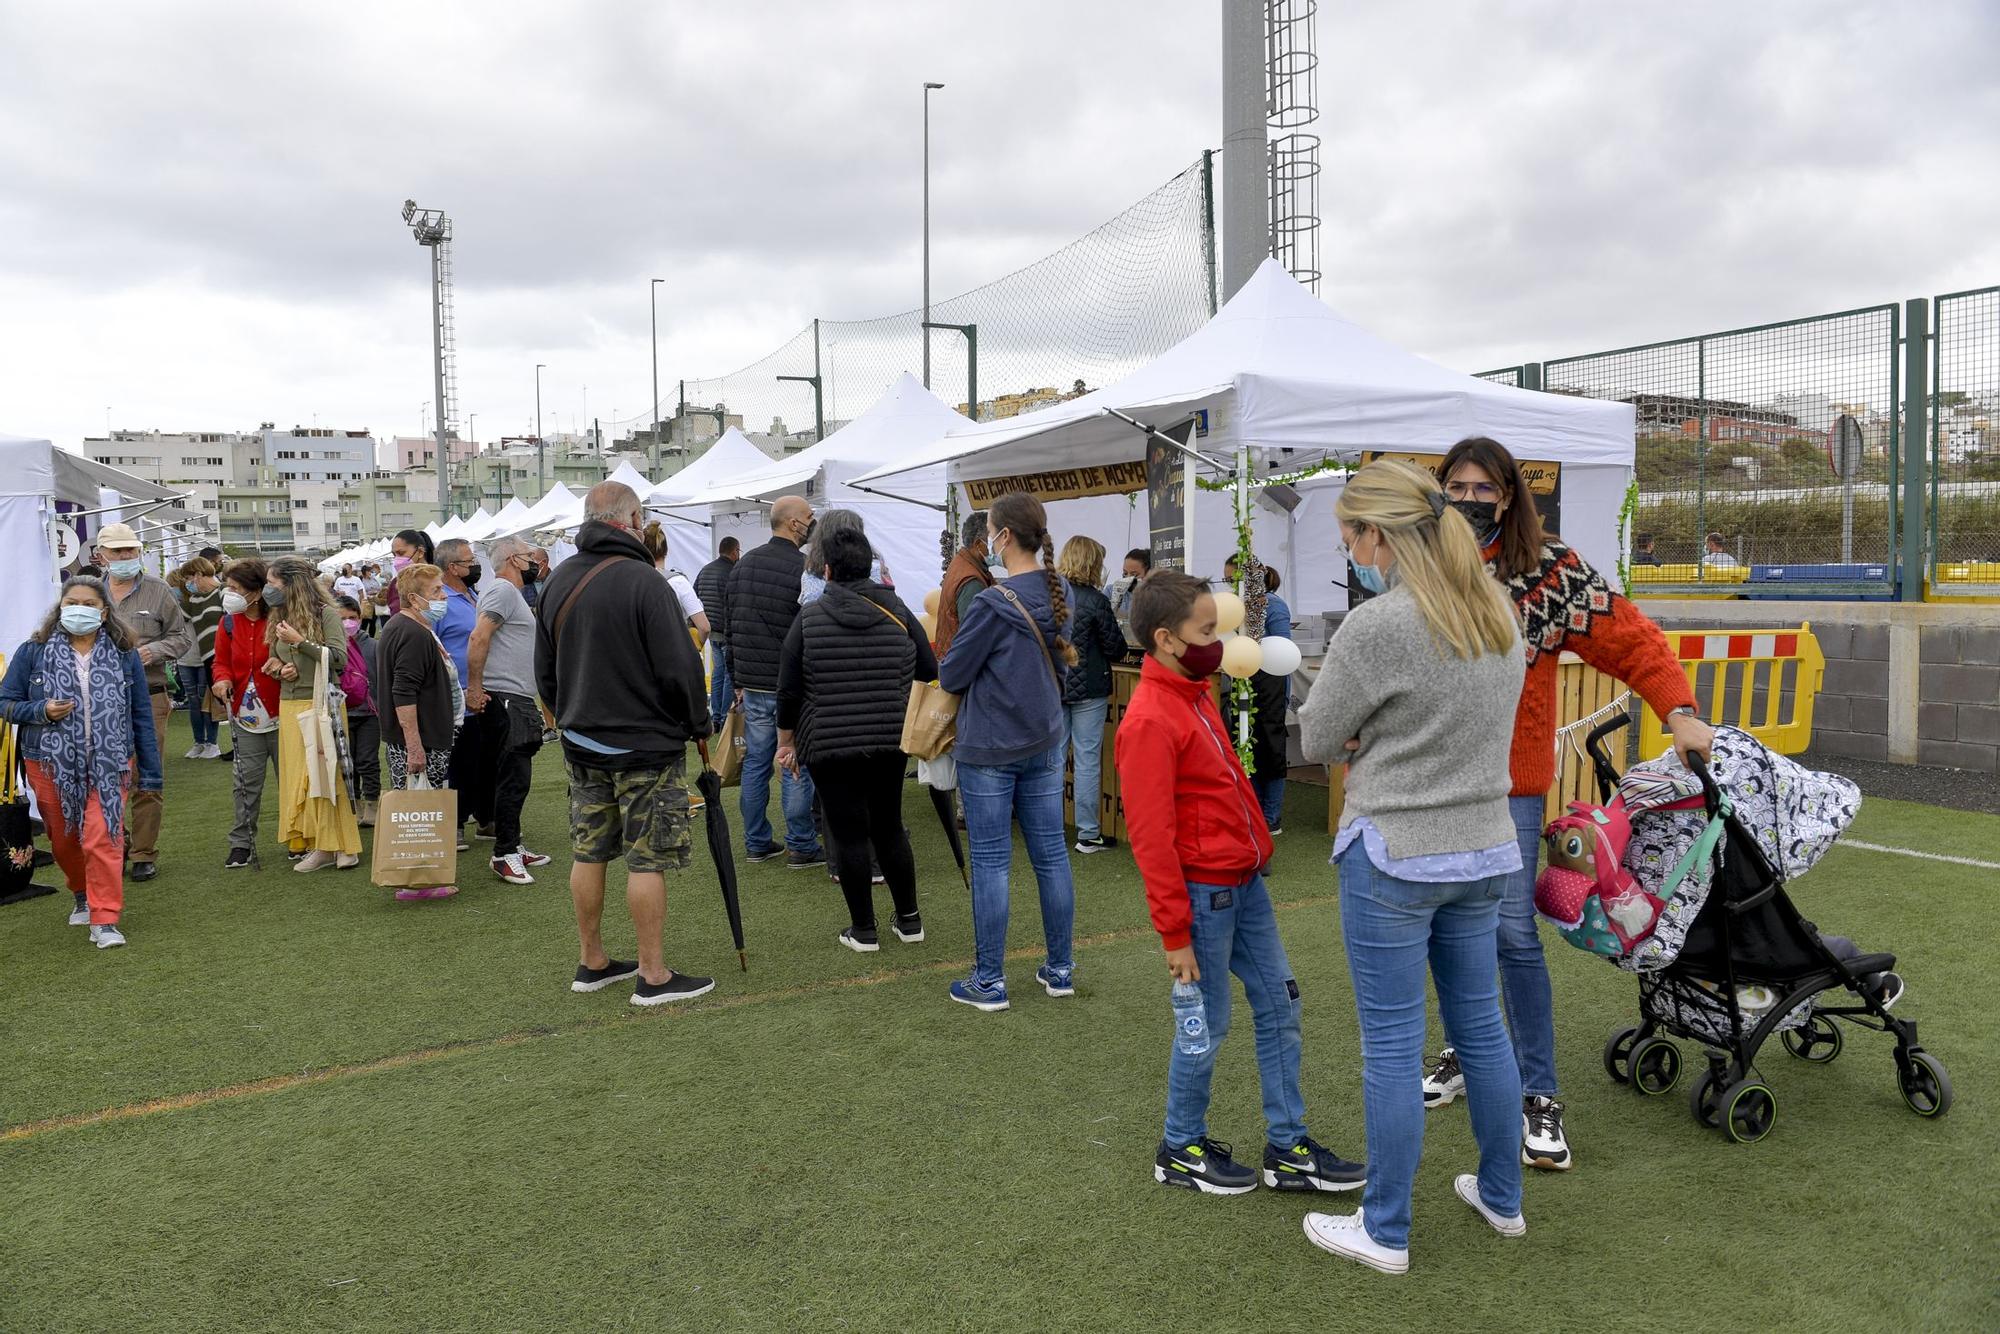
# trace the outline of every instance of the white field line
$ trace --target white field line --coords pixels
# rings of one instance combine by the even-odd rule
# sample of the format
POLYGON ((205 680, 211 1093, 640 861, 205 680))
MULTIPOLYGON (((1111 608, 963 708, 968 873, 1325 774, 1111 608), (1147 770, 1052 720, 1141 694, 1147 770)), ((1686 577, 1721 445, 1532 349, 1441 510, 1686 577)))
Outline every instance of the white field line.
POLYGON ((1932 853, 1897 847, 1870 843, 1851 839, 1841 839, 1835 846, 1968 866, 1985 869, 2000 871, 2000 862, 1985 861, 1971 858, 1932 853))

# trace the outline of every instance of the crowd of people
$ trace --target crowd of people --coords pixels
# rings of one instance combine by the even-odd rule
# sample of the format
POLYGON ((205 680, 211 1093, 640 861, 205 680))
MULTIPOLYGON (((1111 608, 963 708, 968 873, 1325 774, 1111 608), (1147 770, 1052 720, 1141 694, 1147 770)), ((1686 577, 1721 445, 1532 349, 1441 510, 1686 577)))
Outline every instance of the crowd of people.
MULTIPOLYGON (((846 904, 836 944, 863 953, 883 948, 873 888, 886 885, 898 942, 925 941, 918 877, 904 818, 904 714, 914 685, 934 682, 956 699, 956 741, 929 781, 954 787, 969 848, 974 960, 948 996, 983 1013, 1009 1009, 1006 951, 1016 828, 1036 883, 1045 949, 1034 980, 1053 999, 1077 994, 1072 857, 1111 849, 1098 796, 1115 666, 1139 664, 1114 750, 1128 841, 1174 988, 1176 1027, 1155 1180, 1204 1193, 1362 1190, 1356 1212, 1307 1216, 1314 1245, 1390 1273, 1405 1269, 1425 1110, 1467 1100, 1480 1162, 1455 1182, 1458 1195, 1501 1235, 1521 1234, 1521 1169, 1573 1166, 1555 1069, 1555 1016, 1532 899, 1544 799, 1553 781, 1557 660, 1565 649, 1629 685, 1665 719, 1677 749, 1705 753, 1712 738, 1662 632, 1542 524, 1518 463, 1497 441, 1475 437, 1452 446, 1438 475, 1386 460, 1353 473, 1336 502, 1344 561, 1359 592, 1297 717, 1303 756, 1348 768, 1345 807, 1332 850, 1361 1043, 1366 1155, 1347 1159, 1310 1135, 1301 1087, 1302 1001, 1264 881, 1284 813, 1290 677, 1258 674, 1247 771, 1213 682, 1225 652, 1211 585, 1132 550, 1108 580, 1105 547, 1084 535, 1057 547, 1041 502, 1013 492, 965 520, 929 619, 902 602, 859 515, 787 495, 769 506, 769 540, 745 550, 731 538, 689 578, 630 487, 607 481, 588 493, 575 555, 561 562, 519 537, 486 548, 398 533, 387 573, 366 564, 325 578, 303 559, 196 557, 162 581, 144 573, 136 534, 114 523, 99 535, 103 577, 71 577, 42 627, 7 663, 0 715, 15 726, 54 853, 96 946, 120 945, 124 882, 157 875, 170 664, 191 721, 191 760, 219 757, 218 725, 228 723, 236 805, 224 867, 255 867, 267 769, 278 774, 277 839, 299 874, 357 867, 384 789, 451 788, 498 881, 527 885, 552 858, 523 844, 521 817, 545 743, 563 753, 579 993, 633 981, 632 1004, 656 1005, 707 993, 714 982, 665 961, 666 875, 693 860, 688 749, 732 722, 743 738, 738 832, 743 857, 831 875, 846 904), (1233 973, 1250 1007, 1267 1129, 1260 1170, 1241 1163, 1207 1126, 1211 1071, 1231 1022, 1233 973), (601 934, 608 864, 623 859, 638 959, 611 958, 601 934), (1426 1059, 1426 973, 1438 992, 1445 1044, 1426 1059), (342 782, 328 782, 313 724, 331 718, 342 782), (1065 772, 1074 772, 1074 843, 1065 816, 1065 772), (783 840, 768 811, 777 780, 783 840)), ((1231 563, 1224 576, 1260 578, 1266 636, 1291 632, 1276 571, 1231 563)), ((397 887, 404 901, 449 897, 456 884, 397 887)))

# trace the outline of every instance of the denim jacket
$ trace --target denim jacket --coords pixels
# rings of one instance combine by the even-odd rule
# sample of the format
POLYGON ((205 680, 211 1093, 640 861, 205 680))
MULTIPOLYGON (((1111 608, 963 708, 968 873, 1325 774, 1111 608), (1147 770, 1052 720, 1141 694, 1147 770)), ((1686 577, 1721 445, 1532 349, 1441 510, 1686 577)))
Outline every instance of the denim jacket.
MULTIPOLYGON (((27 760, 43 760, 42 740, 46 725, 46 686, 41 667, 44 645, 31 640, 23 643, 10 660, 0 688, 0 717, 20 729, 20 755, 27 760)), ((138 788, 143 791, 163 791, 163 773, 144 665, 136 649, 124 655, 134 745, 137 751, 138 788)))

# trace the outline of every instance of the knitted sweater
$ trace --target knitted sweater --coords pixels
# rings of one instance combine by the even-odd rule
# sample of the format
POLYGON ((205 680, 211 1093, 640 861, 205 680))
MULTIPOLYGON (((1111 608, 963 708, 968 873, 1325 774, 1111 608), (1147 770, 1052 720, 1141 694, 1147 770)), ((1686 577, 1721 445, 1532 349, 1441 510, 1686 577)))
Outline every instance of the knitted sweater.
MULTIPOLYGON (((1588 664, 1626 684, 1663 717, 1673 708, 1696 704, 1686 677, 1662 630, 1627 598, 1611 589, 1599 573, 1558 539, 1545 539, 1540 566, 1524 575, 1502 581, 1522 616, 1527 668, 1515 717, 1510 764, 1513 795, 1543 797, 1554 782, 1559 659, 1563 650, 1574 652, 1588 664)), ((1499 551, 1497 543, 1484 552, 1491 570, 1499 551)))

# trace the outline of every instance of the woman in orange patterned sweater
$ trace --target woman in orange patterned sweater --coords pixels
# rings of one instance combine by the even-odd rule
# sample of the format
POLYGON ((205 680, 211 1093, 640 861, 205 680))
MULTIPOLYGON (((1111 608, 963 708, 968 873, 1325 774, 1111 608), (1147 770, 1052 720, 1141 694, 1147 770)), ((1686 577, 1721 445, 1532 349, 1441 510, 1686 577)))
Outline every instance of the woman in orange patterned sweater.
MULTIPOLYGON (((1511 755, 1512 809, 1524 865, 1511 882, 1500 912, 1499 957, 1504 1007, 1521 1072, 1524 1096, 1523 1163, 1555 1171, 1572 1166, 1558 1099, 1551 987, 1532 901, 1546 795, 1554 779, 1558 664, 1564 649, 1627 685, 1666 719, 1677 751, 1708 754, 1713 730, 1699 716, 1684 672, 1660 628, 1556 536, 1545 532, 1521 469, 1511 454, 1491 438, 1473 437, 1452 446, 1441 469, 1447 495, 1481 538, 1489 568, 1507 589, 1521 614, 1528 667, 1516 714, 1511 755)), ((1423 1081, 1426 1107, 1443 1106, 1459 1097, 1464 1083, 1451 1048, 1444 1048, 1423 1081)))

